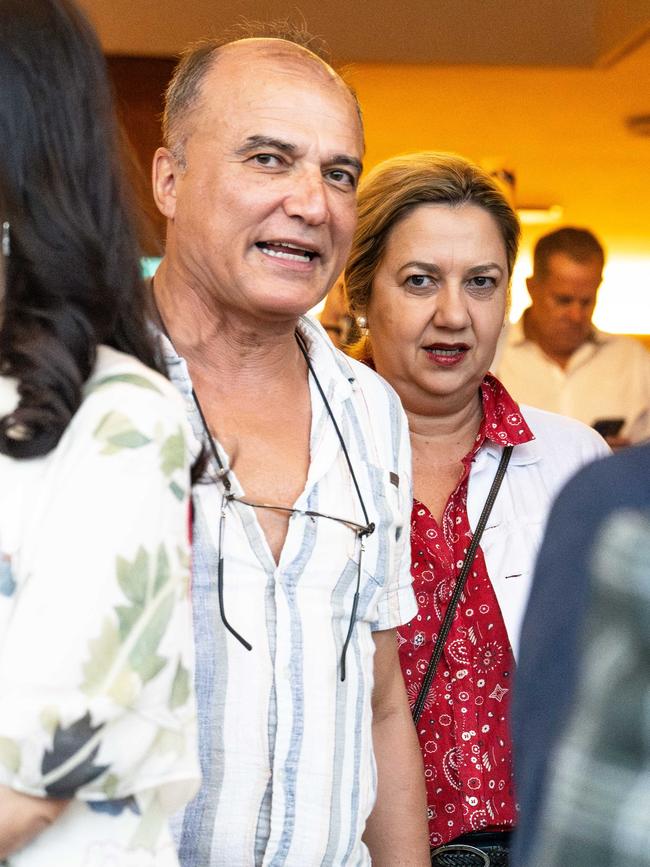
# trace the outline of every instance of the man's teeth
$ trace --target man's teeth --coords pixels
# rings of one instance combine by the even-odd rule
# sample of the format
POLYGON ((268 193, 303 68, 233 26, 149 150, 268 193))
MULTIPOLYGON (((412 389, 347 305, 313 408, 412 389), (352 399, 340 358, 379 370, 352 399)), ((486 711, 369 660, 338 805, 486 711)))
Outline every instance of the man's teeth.
POLYGON ((259 245, 260 250, 265 254, 269 256, 291 261, 302 262, 310 262, 314 254, 285 243, 275 243, 271 245, 263 244, 259 245))

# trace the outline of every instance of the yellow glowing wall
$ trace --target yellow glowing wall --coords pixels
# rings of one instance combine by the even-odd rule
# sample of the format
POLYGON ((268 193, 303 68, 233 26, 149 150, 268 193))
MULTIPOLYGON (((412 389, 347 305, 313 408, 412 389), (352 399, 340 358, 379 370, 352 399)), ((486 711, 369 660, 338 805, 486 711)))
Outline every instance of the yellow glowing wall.
MULTIPOLYGON (((650 139, 634 138, 625 128, 624 117, 647 109, 647 95, 650 91, 650 43, 611 69, 548 69, 359 64, 349 69, 348 78, 357 90, 364 113, 367 145, 367 168, 394 154, 423 149, 454 151, 480 163, 493 157, 503 158, 516 171, 518 205, 563 205, 563 224, 588 226, 600 236, 608 251, 608 263, 595 317, 598 327, 621 333, 650 333, 650 139)), ((530 251, 535 239, 553 226, 537 226, 524 229, 521 259, 513 280, 513 315, 518 315, 526 304, 525 278, 529 272, 530 251)))

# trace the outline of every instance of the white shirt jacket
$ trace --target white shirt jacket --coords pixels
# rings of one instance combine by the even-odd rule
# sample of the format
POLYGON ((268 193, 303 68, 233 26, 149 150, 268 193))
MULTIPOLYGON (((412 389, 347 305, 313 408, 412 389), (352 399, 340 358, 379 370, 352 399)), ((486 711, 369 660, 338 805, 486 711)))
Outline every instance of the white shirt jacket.
MULTIPOLYGON (((551 413, 521 405, 521 412, 535 437, 532 441, 514 447, 508 467, 480 544, 502 613, 515 658, 518 654, 520 629, 531 586, 535 561, 548 515, 555 496, 567 480, 585 464, 608 454, 610 450, 600 435, 580 422, 551 413)), ((475 529, 496 472, 502 452, 502 447, 488 441, 479 451, 470 471, 467 508, 470 527, 475 529)))
POLYGON ((535 342, 526 338, 523 329, 523 318, 510 327, 498 361, 494 368, 498 377, 515 400, 550 411, 570 416, 592 426, 597 419, 621 418, 625 421, 619 435, 639 443, 650 436, 650 354, 640 342, 631 338, 594 331, 591 338, 574 352, 564 370, 550 359, 535 342))

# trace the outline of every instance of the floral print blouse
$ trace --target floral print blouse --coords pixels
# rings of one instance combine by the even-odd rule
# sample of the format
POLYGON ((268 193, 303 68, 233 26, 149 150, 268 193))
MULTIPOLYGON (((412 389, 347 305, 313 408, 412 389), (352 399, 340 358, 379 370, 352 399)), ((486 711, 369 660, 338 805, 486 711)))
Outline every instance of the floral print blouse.
MULTIPOLYGON (((178 864, 166 817, 192 797, 198 782, 194 701, 192 689, 192 638, 188 596, 189 574, 189 436, 181 398, 167 381, 128 356, 101 346, 95 370, 86 387, 84 400, 57 447, 43 459, 13 460, 0 454, 0 785, 34 796, 73 799, 70 805, 49 828, 4 863, 13 867, 173 867, 178 864)), ((18 400, 14 382, 0 378, 0 417, 11 411, 18 400)))

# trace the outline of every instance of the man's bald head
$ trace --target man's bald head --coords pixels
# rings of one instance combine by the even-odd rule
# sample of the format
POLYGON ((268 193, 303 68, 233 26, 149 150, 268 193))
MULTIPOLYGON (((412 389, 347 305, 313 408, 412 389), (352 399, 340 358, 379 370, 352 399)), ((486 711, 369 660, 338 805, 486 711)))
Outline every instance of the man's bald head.
POLYGON ((251 62, 255 62, 255 56, 308 68, 318 75, 338 83, 347 91, 356 108, 362 133, 363 127, 360 106, 355 92, 328 63, 324 55, 322 43, 303 29, 292 28, 284 23, 248 26, 243 35, 233 40, 216 38, 204 39, 189 46, 182 54, 165 94, 165 104, 162 122, 164 143, 181 167, 185 167, 185 145, 192 128, 193 113, 201 106, 202 88, 207 76, 224 56, 244 51, 251 54, 251 62))

